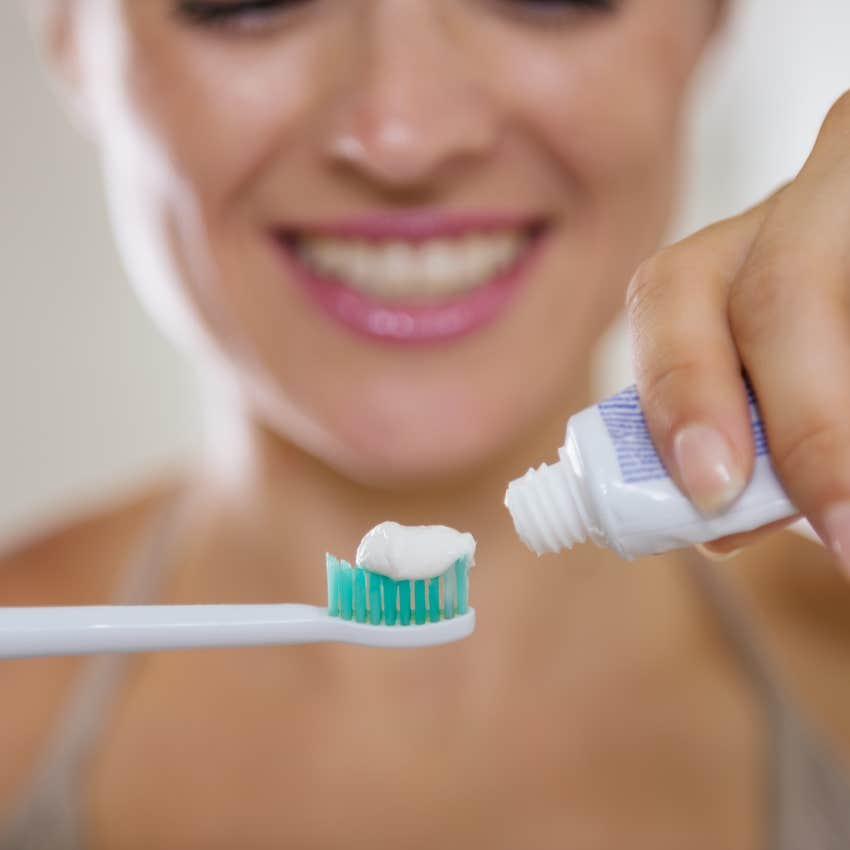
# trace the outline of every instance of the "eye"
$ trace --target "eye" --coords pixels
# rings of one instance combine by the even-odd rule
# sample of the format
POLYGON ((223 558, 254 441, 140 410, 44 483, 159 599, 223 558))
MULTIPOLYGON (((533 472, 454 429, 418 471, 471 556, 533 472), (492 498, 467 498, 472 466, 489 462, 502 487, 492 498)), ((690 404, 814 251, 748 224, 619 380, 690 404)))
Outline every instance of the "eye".
POLYGON ((543 23, 551 23, 561 19, 574 18, 578 15, 596 13, 608 13, 616 11, 621 4, 622 0, 495 0, 496 3, 510 13, 543 23))
POLYGON ((246 33, 262 31, 277 21, 283 13, 299 6, 307 5, 312 0, 180 0, 176 6, 175 11, 178 16, 189 23, 200 26, 214 27, 246 33))
POLYGON ((613 9, 617 4, 616 0, 503 0, 505 3, 519 7, 523 6, 543 10, 555 10, 568 8, 608 10, 613 9))

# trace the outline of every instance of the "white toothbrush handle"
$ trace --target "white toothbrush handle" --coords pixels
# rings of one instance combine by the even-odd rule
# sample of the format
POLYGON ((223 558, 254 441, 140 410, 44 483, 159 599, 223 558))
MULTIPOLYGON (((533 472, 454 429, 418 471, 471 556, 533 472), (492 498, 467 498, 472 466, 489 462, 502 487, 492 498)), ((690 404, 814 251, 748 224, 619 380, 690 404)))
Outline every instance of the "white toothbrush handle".
POLYGON ((191 648, 305 643, 334 641, 381 647, 414 647, 444 643, 467 637, 475 628, 475 615, 473 610, 452 619, 421 625, 395 626, 362 624, 329 616, 325 608, 298 604, 257 604, 253 605, 193 605, 0 608, 0 658, 19 658, 40 656, 85 654, 103 652, 128 652, 191 648))

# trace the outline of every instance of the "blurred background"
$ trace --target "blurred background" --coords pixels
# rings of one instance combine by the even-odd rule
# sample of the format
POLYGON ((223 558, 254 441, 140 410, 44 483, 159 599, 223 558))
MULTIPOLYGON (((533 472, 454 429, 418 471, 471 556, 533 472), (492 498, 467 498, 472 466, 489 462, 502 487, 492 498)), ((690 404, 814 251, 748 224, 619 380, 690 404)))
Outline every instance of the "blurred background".
MULTIPOLYGON (((192 455, 202 426, 201 395, 191 370, 149 322, 126 283, 111 242, 93 153, 65 119, 41 70, 18 2, 0 2, 0 99, 4 129, 0 137, 0 501, 0 549, 63 517, 136 485, 192 455)), ((671 240, 756 202, 797 171, 809 151, 826 110, 841 92, 850 88, 850 4, 845 0, 739 0, 726 32, 701 70, 688 123, 688 152, 681 207, 670 234, 671 240)), ((629 381, 628 355, 622 328, 615 328, 600 353, 599 393, 614 389, 629 381)))

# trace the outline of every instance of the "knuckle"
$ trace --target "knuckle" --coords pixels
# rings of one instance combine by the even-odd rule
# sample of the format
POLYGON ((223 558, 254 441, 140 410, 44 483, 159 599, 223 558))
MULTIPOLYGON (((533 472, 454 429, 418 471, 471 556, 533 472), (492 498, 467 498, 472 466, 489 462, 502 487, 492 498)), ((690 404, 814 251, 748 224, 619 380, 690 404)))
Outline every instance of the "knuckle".
POLYGON ((693 359, 679 359, 666 362, 659 368, 644 371, 638 375, 642 407, 645 414, 659 429, 666 433, 673 432, 679 422, 685 418, 684 407, 691 387, 701 385, 698 377, 702 372, 701 364, 693 359))
POLYGON ((641 263, 629 282, 626 293, 626 308, 629 315, 632 319, 638 318, 642 314, 646 304, 653 301, 661 289, 663 289, 670 279, 670 249, 664 249, 641 263))
POLYGON ((828 111, 823 124, 824 128, 828 128, 838 124, 846 127, 850 121, 850 90, 843 93, 832 105, 828 111))
POLYGON ((850 92, 846 92, 832 104, 825 117, 819 130, 813 150, 800 174, 813 176, 821 172, 822 167, 829 169, 846 158, 846 141, 847 135, 850 130, 850 92))
POLYGON ((818 474, 837 470, 839 458, 843 457, 850 442, 850 428, 842 422, 820 416, 811 419, 788 438, 776 441, 777 445, 771 448, 772 460, 777 469, 786 481, 803 480, 811 475, 811 470, 819 471, 818 474))
POLYGON ((729 323, 738 343, 756 345, 767 336, 777 331, 776 315, 790 297, 799 291, 799 277, 791 274, 789 264, 777 257, 749 263, 744 272, 730 289, 728 300, 729 323))

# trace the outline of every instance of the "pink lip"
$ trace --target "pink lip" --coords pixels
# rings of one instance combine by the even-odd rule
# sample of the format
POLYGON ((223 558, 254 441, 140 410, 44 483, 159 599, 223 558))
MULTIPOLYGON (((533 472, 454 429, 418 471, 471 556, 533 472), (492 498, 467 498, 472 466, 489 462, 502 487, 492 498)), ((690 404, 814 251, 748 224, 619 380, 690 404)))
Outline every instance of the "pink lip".
POLYGON ((295 279, 310 299, 328 315, 352 330, 371 338, 394 343, 422 343, 443 341, 469 334, 488 324, 504 312, 516 293, 529 278, 528 271, 539 252, 545 231, 540 222, 518 217, 491 215, 446 216, 427 212, 401 215, 379 215, 353 220, 344 220, 277 229, 273 234, 275 242, 295 279), (437 238, 451 238, 474 232, 481 233, 509 228, 525 228, 529 235, 526 245, 513 265, 498 275, 467 292, 440 300, 421 303, 384 299, 355 290, 336 280, 319 275, 301 261, 294 249, 297 235, 305 232, 343 238, 357 238, 369 241, 403 240, 414 242, 437 238))

